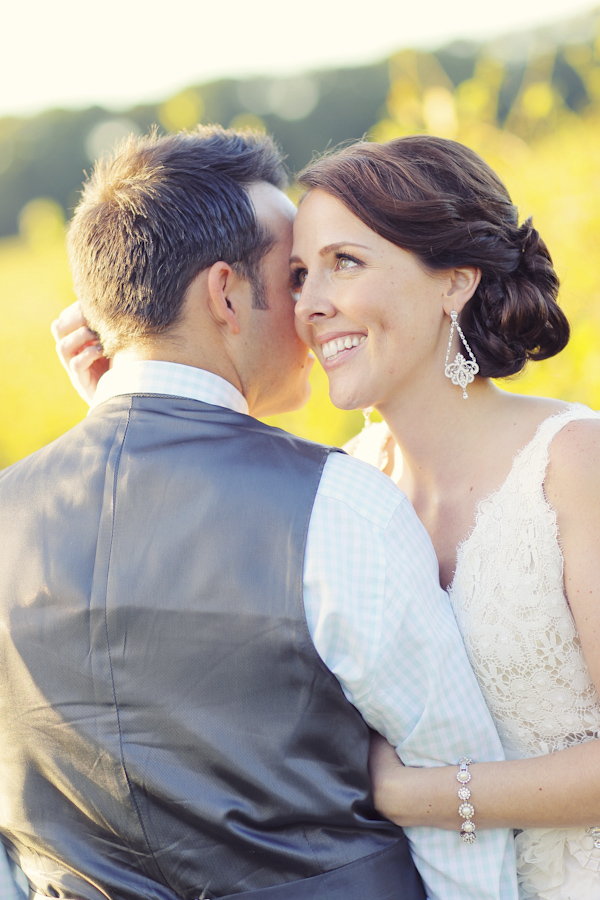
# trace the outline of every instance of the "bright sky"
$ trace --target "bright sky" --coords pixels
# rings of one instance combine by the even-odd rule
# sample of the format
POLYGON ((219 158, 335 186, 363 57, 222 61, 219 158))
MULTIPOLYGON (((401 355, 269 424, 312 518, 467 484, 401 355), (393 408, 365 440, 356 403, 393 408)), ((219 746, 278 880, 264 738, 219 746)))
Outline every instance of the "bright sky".
POLYGON ((223 77, 289 74, 339 66, 374 62, 403 47, 436 47, 456 38, 486 39, 534 25, 550 24, 593 9, 595 0, 295 0, 121 0, 31 0, 21 3, 11 0, 2 12, 2 48, 0 54, 0 114, 29 114, 55 106, 82 107, 96 103, 120 110, 136 102, 161 101, 181 88, 223 77))

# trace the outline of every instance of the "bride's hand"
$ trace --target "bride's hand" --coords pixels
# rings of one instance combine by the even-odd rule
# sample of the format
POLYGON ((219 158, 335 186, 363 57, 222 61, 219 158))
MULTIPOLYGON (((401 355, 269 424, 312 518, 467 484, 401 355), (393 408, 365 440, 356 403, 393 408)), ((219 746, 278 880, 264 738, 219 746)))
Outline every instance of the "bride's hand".
POLYGON ((77 393, 91 406, 100 377, 110 368, 111 361, 105 357, 97 334, 90 329, 81 311, 79 303, 75 302, 61 312, 59 316, 51 325, 51 331, 56 343, 57 354, 77 393))
POLYGON ((451 830, 459 830, 460 820, 457 814, 456 766, 440 766, 429 768, 405 766, 398 757, 393 747, 377 733, 371 736, 369 767, 375 807, 379 813, 402 827, 426 825, 451 830))
POLYGON ((381 734, 373 733, 371 737, 369 760, 369 771, 373 793, 374 804, 379 813, 388 818, 393 819, 398 806, 398 791, 404 767, 395 750, 381 734))

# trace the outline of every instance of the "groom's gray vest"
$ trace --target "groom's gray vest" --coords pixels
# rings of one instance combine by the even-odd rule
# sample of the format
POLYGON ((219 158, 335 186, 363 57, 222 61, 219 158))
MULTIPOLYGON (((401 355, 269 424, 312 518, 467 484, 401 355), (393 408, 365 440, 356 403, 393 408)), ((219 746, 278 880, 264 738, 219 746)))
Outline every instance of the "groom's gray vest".
POLYGON ((309 518, 328 449, 296 438, 237 413, 195 401, 153 396, 126 396, 104 403, 68 435, 0 474, 0 835, 19 855, 37 896, 121 900, 188 900, 234 896, 239 900, 414 900, 425 897, 401 831, 374 813, 367 776, 368 729, 316 652, 307 628, 302 599, 303 558, 309 518))

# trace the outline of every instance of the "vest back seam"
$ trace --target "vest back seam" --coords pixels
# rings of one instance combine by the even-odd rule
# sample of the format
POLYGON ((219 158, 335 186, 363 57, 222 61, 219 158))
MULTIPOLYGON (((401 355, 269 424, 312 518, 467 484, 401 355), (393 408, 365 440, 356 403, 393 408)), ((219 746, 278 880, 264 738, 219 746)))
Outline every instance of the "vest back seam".
POLYGON ((112 515, 111 534, 106 575, 104 611, 105 628, 107 645, 107 652, 119 739, 119 753, 123 772, 129 791, 129 795, 132 803, 149 853, 166 885, 173 889, 154 854, 132 786, 125 760, 119 708, 116 693, 115 681, 111 653, 107 610, 108 584, 111 562, 113 541, 116 524, 117 484, 121 459, 131 419, 132 405, 130 404, 127 414, 127 420, 116 462, 113 482, 112 505, 112 515))

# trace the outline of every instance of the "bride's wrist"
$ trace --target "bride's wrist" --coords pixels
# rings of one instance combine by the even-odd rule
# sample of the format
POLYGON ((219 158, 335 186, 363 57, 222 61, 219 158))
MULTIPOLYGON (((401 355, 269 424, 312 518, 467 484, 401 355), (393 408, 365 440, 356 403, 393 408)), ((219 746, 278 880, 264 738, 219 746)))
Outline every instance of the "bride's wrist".
POLYGON ((427 768, 405 767, 400 766, 395 770, 389 769, 379 781, 374 795, 376 808, 384 815, 402 827, 417 826, 427 826, 460 832, 463 819, 459 816, 458 809, 460 802, 457 795, 458 785, 456 778, 458 768, 454 766, 427 768))

